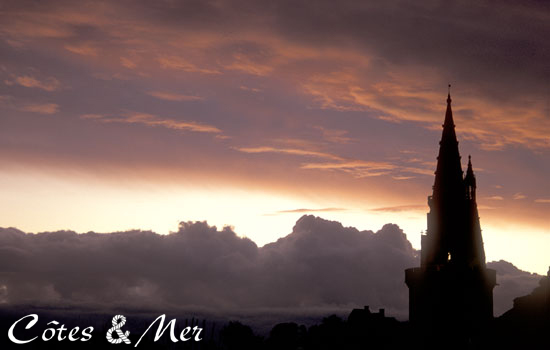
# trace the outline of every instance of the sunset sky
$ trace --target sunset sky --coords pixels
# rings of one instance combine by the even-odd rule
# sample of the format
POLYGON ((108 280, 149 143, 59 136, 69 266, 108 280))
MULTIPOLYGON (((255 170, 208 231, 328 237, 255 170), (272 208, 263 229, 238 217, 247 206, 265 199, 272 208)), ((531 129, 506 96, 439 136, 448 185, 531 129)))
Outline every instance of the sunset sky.
POLYGON ((478 185, 478 203, 488 261, 504 259, 527 271, 547 274, 550 259, 550 5, 543 1, 503 1, 495 8, 494 2, 412 1, 0 1, 0 194, 0 226, 31 232, 64 230, 108 232, 139 228, 164 233, 177 230, 179 221, 204 221, 219 227, 230 224, 239 235, 248 237, 261 246, 289 233, 298 218, 308 213, 361 229, 378 230, 386 223, 399 224, 417 249, 426 224, 427 196, 431 194, 448 84, 452 84, 453 113, 464 167, 470 153, 478 185))

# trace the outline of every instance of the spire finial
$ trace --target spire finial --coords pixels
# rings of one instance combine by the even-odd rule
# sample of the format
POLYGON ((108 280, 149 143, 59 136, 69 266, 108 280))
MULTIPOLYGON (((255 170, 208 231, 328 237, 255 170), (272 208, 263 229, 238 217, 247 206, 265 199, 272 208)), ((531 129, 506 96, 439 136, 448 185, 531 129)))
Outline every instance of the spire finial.
POLYGON ((447 103, 449 104, 451 103, 451 99, 450 94, 451 84, 448 84, 448 94, 447 103))

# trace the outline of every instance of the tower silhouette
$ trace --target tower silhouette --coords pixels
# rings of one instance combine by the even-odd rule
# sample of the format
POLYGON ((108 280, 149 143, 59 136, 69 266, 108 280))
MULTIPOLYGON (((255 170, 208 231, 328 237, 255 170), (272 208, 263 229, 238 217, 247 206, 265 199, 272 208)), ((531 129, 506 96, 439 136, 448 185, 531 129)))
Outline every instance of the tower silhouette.
POLYGON ((476 182, 470 156, 466 175, 463 176, 460 156, 451 106, 450 90, 447 99, 447 106, 438 156, 432 195, 428 197, 427 232, 421 236, 421 266, 405 270, 405 281, 409 289, 409 318, 411 323, 427 331, 443 330, 464 336, 470 334, 472 330, 478 330, 493 318, 493 289, 496 284, 496 270, 486 269, 484 249, 476 201, 476 182))

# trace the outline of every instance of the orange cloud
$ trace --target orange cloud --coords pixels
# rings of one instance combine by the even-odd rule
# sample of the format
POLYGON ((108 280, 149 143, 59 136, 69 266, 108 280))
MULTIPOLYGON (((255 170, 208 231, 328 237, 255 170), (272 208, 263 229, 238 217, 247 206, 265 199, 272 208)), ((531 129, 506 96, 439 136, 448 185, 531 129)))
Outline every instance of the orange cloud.
POLYGON ((250 87, 243 85, 241 85, 240 88, 241 90, 254 92, 257 93, 262 91, 261 89, 257 88, 250 87))
POLYGON ((22 41, 32 38, 52 38, 61 39, 70 37, 73 35, 73 31, 64 24, 41 20, 31 13, 21 13, 21 12, 11 16, 3 16, 3 24, 0 29, 5 34, 13 38, 11 41, 16 44, 15 46, 19 47, 23 45, 22 41))
POLYGON ((225 66, 226 69, 231 70, 236 70, 244 72, 249 74, 261 76, 265 76, 271 73, 274 69, 274 67, 270 65, 257 63, 248 57, 242 54, 234 54, 232 63, 225 66))
POLYGON ((299 208, 301 209, 283 210, 277 212, 278 214, 295 213, 301 213, 320 212, 331 212, 344 211, 348 209, 340 208, 329 208, 313 209, 299 208))
MULTIPOLYGON (((444 99, 440 91, 435 91, 433 87, 442 85, 441 80, 435 73, 418 68, 419 74, 396 67, 398 73, 390 74, 390 81, 371 82, 367 79, 361 79, 363 72, 349 68, 345 71, 337 71, 311 76, 302 85, 303 91, 311 96, 318 103, 320 108, 338 111, 370 111, 378 114, 376 118, 390 122, 399 123, 403 121, 420 122, 430 129, 439 128, 439 122, 444 111, 444 99)), ((496 104, 478 95, 469 93, 460 95, 453 104, 455 120, 461 120, 457 131, 461 138, 475 141, 485 150, 499 150, 509 145, 521 145, 530 149, 550 148, 550 140, 547 136, 550 132, 550 120, 544 116, 545 106, 541 101, 514 101, 515 103, 496 104)))
POLYGON ((355 160, 350 160, 334 163, 306 163, 301 166, 302 169, 336 170, 338 170, 349 173, 353 176, 357 178, 386 175, 390 173, 390 171, 398 167, 394 165, 386 162, 379 162, 355 160))
POLYGON ((121 64, 125 67, 131 69, 133 69, 137 67, 137 64, 131 60, 125 57, 121 57, 120 60, 121 64))
POLYGON ((207 133, 221 133, 221 130, 212 125, 202 124, 191 121, 185 121, 170 119, 164 119, 154 115, 143 113, 139 113, 129 113, 126 115, 114 117, 106 116, 95 114, 86 114, 81 116, 81 119, 87 119, 105 123, 117 123, 140 124, 153 127, 162 127, 170 129, 207 133))
POLYGON ((199 96, 191 95, 180 94, 162 91, 151 91, 147 93, 152 96, 163 100, 174 101, 197 101, 202 100, 205 98, 199 96))
POLYGON ((69 51, 73 53, 85 56, 90 56, 94 57, 98 55, 99 48, 90 45, 82 44, 80 45, 65 45, 64 48, 69 51))
POLYGON ((335 143, 342 144, 346 144, 350 143, 354 141, 353 139, 346 136, 344 136, 348 133, 346 130, 330 129, 320 126, 314 126, 315 129, 319 130, 322 134, 324 139, 330 142, 335 143))
POLYGON ((398 206, 384 207, 370 209, 370 211, 387 212, 393 212, 414 211, 425 211, 427 207, 426 205, 402 205, 398 206))
MULTIPOLYGON (((330 171, 334 170, 351 174, 353 177, 358 178, 387 175, 391 173, 398 173, 400 174, 393 177, 396 180, 402 180, 414 178, 410 176, 403 176, 401 173, 411 173, 415 174, 433 176, 433 170, 431 169, 399 165, 385 161, 370 161, 346 158, 333 154, 310 149, 298 148, 286 148, 266 146, 258 147, 235 147, 234 149, 246 153, 278 153, 299 156, 304 156, 320 158, 328 160, 330 162, 313 162, 303 163, 299 169, 304 169, 330 171)), ((297 146, 311 146, 311 143, 301 140, 284 139, 285 143, 290 144, 294 143, 297 146)))
POLYGON ((56 104, 52 103, 47 103, 43 104, 32 104, 26 105, 21 107, 20 110, 27 112, 30 112, 44 114, 54 114, 58 112, 59 108, 60 107, 56 104))
MULTIPOLYGON (((30 88, 39 88, 46 91, 54 91, 60 88, 60 82, 56 79, 52 77, 46 79, 42 81, 37 79, 32 76, 25 75, 23 76, 19 76, 15 77, 14 82, 22 86, 30 88)), ((11 84, 7 80, 6 83, 11 84)))
POLYGON ((395 180, 407 180, 415 178, 414 176, 393 176, 391 177, 395 180))
POLYGON ((213 69, 209 69, 200 67, 180 57, 176 56, 161 56, 156 59, 160 63, 161 67, 166 69, 181 70, 187 72, 192 72, 206 74, 221 74, 220 70, 213 69))
POLYGON ((234 148, 240 152, 249 153, 281 153, 294 155, 305 156, 310 156, 324 158, 339 160, 343 158, 327 153, 307 150, 287 148, 263 147, 243 147, 239 148, 234 148))

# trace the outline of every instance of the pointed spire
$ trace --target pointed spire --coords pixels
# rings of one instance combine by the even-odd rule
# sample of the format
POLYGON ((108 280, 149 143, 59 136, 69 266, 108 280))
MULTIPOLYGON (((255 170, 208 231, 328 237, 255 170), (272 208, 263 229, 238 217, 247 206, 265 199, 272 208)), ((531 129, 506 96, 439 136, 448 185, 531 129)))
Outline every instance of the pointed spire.
POLYGON ((451 126, 454 128, 455 125, 454 124, 452 112, 451 105, 452 100, 450 94, 450 90, 451 84, 449 84, 448 87, 448 96, 446 101, 447 103, 447 107, 444 124, 443 126, 451 126))
POLYGON ((441 176, 448 178, 453 178, 453 182, 462 181, 463 174, 460 162, 460 157, 458 149, 458 143, 456 135, 451 106, 450 90, 449 90, 447 101, 447 106, 440 145, 436 174, 440 175, 436 177, 436 184, 441 180, 441 176))
POLYGON ((462 220, 462 209, 461 204, 464 200, 465 188, 462 167, 452 115, 450 93, 447 99, 447 109, 441 138, 433 188, 433 194, 431 197, 431 210, 432 220, 437 223, 427 230, 434 236, 433 241, 434 251, 428 252, 426 263, 431 264, 446 263, 450 251, 455 258, 461 256, 455 254, 456 250, 453 241, 457 239, 460 235, 457 231, 463 225, 462 220))

